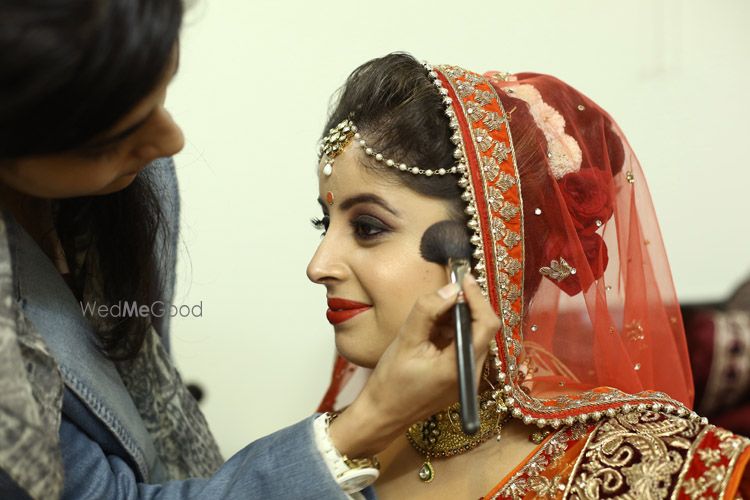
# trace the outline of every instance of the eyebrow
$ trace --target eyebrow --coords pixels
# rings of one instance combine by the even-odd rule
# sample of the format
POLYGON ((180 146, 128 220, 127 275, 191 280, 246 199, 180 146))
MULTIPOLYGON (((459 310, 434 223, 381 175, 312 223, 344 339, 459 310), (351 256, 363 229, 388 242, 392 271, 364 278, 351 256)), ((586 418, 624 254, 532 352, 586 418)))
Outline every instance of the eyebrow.
MULTIPOLYGON (((339 205, 342 210, 346 211, 359 204, 370 203, 378 205, 395 216, 400 217, 399 212, 388 204, 384 199, 374 194, 369 193, 365 193, 349 197, 339 204, 339 205)), ((326 205, 322 199, 318 197, 318 201, 324 209, 326 205)))
MULTIPOLYGON (((125 139, 133 134, 139 129, 148 121, 152 114, 151 112, 149 114, 124 130, 109 137, 105 137, 85 145, 85 149, 100 149, 117 143, 125 139)), ((178 72, 180 65, 180 52, 177 51, 175 64, 175 68, 171 76, 170 80, 173 79, 178 72)))

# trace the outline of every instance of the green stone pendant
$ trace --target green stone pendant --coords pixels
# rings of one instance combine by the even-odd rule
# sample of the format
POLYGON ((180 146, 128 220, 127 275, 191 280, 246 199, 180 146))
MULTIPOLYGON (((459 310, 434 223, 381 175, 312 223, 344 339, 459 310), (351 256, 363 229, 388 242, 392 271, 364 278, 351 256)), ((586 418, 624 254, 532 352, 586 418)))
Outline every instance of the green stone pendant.
POLYGON ((420 480, 427 483, 431 482, 434 478, 435 473, 433 467, 431 463, 428 458, 420 469, 418 473, 420 480))

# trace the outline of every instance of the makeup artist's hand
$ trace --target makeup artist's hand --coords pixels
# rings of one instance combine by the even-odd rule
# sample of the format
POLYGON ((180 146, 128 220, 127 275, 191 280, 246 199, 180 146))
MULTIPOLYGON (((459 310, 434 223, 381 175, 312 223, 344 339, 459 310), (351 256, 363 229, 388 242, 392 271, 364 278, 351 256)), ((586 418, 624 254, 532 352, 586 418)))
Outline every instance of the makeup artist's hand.
MULTIPOLYGON (((420 297, 398 335, 383 354, 360 395, 330 426, 331 439, 340 452, 351 457, 370 456, 383 450, 411 424, 444 408, 457 400, 458 378, 454 340, 446 340, 445 330, 451 328, 450 308, 457 301, 458 285, 448 285, 437 292, 420 297)), ((481 367, 487 355, 490 341, 500 327, 500 322, 472 276, 468 275, 463 284, 463 291, 472 315, 473 346, 476 366, 481 367)), ((477 370, 477 380, 481 375, 481 370, 477 370)))

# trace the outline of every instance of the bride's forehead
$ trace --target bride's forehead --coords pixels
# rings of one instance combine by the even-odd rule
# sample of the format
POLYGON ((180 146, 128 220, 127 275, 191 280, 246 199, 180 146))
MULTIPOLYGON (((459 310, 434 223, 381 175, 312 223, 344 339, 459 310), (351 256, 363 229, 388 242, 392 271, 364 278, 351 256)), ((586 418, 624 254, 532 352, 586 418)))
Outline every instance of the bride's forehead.
POLYGON ((343 188, 349 187, 378 186, 385 188, 400 187, 401 183, 396 182, 380 169, 374 166, 369 166, 364 163, 366 159, 361 154, 359 149, 350 144, 332 161, 328 161, 324 158, 318 165, 320 188, 332 187, 343 188))
POLYGON ((401 176, 410 176, 414 174, 387 169, 379 164, 367 165, 368 159, 357 145, 349 144, 342 151, 333 162, 322 160, 318 167, 319 192, 322 199, 333 198, 337 200, 336 204, 350 197, 365 194, 373 194, 408 213, 440 214, 442 216, 446 214, 445 201, 419 193, 402 181, 401 176))

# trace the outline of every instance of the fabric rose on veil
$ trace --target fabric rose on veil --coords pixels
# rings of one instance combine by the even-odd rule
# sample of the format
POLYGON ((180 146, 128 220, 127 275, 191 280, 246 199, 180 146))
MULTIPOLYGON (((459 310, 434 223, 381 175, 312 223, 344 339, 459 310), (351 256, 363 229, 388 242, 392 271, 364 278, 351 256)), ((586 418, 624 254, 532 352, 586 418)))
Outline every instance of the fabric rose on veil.
POLYGON ((577 172, 568 174, 563 177, 558 181, 560 186, 562 195, 577 231, 583 234, 592 234, 613 215, 613 201, 610 190, 608 173, 597 168, 584 168, 577 172))

